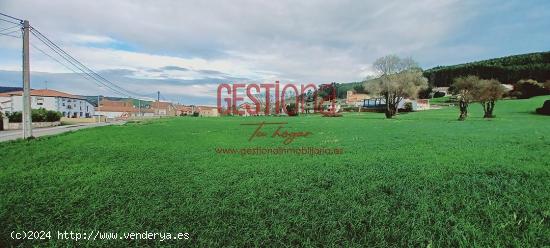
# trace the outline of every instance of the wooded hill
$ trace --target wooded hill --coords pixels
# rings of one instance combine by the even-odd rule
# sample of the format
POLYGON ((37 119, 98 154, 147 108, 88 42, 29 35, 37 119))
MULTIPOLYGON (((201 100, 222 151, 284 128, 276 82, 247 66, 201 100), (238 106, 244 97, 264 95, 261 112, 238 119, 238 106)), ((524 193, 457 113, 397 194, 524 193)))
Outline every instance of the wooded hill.
POLYGON ((431 87, 439 87, 448 86, 452 84, 454 78, 466 75, 476 75, 483 79, 496 79, 505 84, 512 84, 522 79, 532 79, 540 82, 544 82, 550 79, 550 52, 540 52, 536 53, 522 54, 468 63, 449 66, 440 66, 424 71, 424 75, 429 81, 431 87))

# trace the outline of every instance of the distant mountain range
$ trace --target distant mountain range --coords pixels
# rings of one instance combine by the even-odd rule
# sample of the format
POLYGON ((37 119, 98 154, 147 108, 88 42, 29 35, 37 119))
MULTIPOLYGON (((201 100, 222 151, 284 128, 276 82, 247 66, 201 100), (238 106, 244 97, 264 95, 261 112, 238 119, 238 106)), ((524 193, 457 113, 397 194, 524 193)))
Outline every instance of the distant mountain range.
MULTIPOLYGON (((118 101, 127 101, 129 98, 112 97, 105 96, 101 96, 100 99, 100 100, 107 99, 105 100, 118 101)), ((98 96, 80 96, 83 97, 89 102, 95 106, 97 107, 98 96)), ((144 108, 149 108, 152 102, 153 101, 146 101, 142 100, 141 103, 141 107, 144 108)), ((137 99, 130 98, 132 101, 132 102, 134 106, 138 106, 140 105, 140 101, 137 99)))
POLYGON ((21 87, 12 87, 0 86, 0 93, 9 92, 16 91, 20 91, 24 89, 21 87))

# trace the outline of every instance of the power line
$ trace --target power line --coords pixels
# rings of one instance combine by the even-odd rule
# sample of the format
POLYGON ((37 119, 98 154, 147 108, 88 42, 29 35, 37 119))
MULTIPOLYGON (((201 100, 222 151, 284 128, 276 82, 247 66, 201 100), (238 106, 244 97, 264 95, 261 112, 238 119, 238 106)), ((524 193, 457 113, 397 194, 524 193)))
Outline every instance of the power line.
MULTIPOLYGON (((75 70, 66 64, 57 59, 53 56, 47 53, 33 44, 31 44, 34 48, 53 60, 62 65, 73 72, 82 76, 87 80, 91 79, 96 84, 101 87, 103 86, 108 88, 114 92, 123 96, 138 98, 134 96, 140 96, 148 98, 147 96, 138 94, 121 87, 100 75, 99 74, 83 64, 65 51, 38 30, 31 26, 30 31, 37 39, 49 48, 65 61, 77 69, 75 70), (80 71, 83 73, 78 73, 76 70, 80 71)), ((21 38, 21 36, 10 35, 18 30, 5 33, 1 33, 1 32, 9 30, 16 27, 21 27, 23 23, 23 20, 0 12, 0 20, 9 23, 15 24, 16 26, 5 28, 1 30, 0 29, 0 35, 8 36, 16 38, 21 38), (5 19, 7 18, 12 20, 5 19)))
POLYGON ((3 16, 16 20, 20 22, 24 22, 22 21, 24 20, 17 18, 14 17, 0 12, 0 15, 3 16))
MULTIPOLYGON (((80 72, 76 71, 80 69, 73 64, 70 64, 74 66, 78 69, 76 70, 72 68, 68 65, 67 64, 62 62, 56 58, 54 56, 43 50, 31 43, 30 45, 35 49, 51 59, 63 66, 74 73, 81 76, 82 77, 87 80, 93 80, 94 83, 99 86, 102 87, 106 86, 97 82, 97 80, 96 80, 87 73, 85 72, 80 72)), ((125 96, 125 94, 119 92, 115 92, 121 95, 125 96)), ((149 98, 151 97, 146 97, 149 98)))
POLYGON ((58 55, 70 64, 83 73, 92 79, 96 82, 100 84, 99 86, 103 86, 108 88, 114 92, 122 96, 126 96, 128 95, 104 83, 82 68, 77 64, 76 64, 61 53, 54 47, 53 47, 44 40, 43 41, 42 37, 38 36, 31 30, 31 33, 44 44, 47 46, 58 55))
POLYGON ((6 22, 14 24, 20 24, 20 23, 8 20, 0 17, 0 20, 6 22))
POLYGON ((21 30, 15 30, 5 33, 0 33, 1 34, 7 35, 12 34, 17 32, 21 32, 21 30))
POLYGON ((127 96, 131 94, 124 93, 124 91, 116 89, 102 81, 98 74, 93 71, 89 68, 85 66, 58 46, 46 37, 33 27, 30 32, 43 43, 56 53, 61 57, 78 69, 89 76, 102 85, 106 87, 123 96, 127 96))
POLYGON ((100 75, 99 74, 83 64, 72 56, 62 49, 39 31, 36 28, 32 27, 31 33, 40 40, 47 45, 53 50, 66 60, 68 61, 72 61, 71 64, 76 67, 80 67, 83 70, 88 72, 87 74, 93 78, 97 81, 101 81, 103 85, 120 94, 124 96, 128 96, 129 97, 133 96, 136 98, 135 96, 144 96, 121 87, 100 75), (112 88, 116 88, 116 90, 112 88))
POLYGON ((86 77, 85 74, 80 73, 78 72, 74 69, 57 59, 51 55, 44 51, 38 47, 31 43, 30 45, 35 49, 53 60, 60 64, 66 68, 70 70, 74 73, 80 75, 86 79, 88 80, 91 78, 86 77))
POLYGON ((21 38, 21 36, 17 36, 8 34, 0 33, 0 35, 7 36, 15 38, 21 38))
POLYGON ((15 25, 17 26, 14 26, 2 29, 1 28, 0 32, 8 31, 7 30, 15 28, 19 28, 22 26, 18 25, 15 25))

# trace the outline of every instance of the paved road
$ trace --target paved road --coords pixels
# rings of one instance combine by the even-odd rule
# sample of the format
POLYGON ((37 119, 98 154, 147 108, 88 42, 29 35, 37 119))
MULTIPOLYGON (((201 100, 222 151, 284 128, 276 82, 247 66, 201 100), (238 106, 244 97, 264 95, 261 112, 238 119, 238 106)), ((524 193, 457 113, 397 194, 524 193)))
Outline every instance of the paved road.
MULTIPOLYGON (((33 129, 33 136, 38 137, 50 135, 54 135, 66 132, 95 127, 101 126, 114 125, 120 125, 125 123, 123 122, 110 122, 106 123, 88 123, 69 125, 53 127, 45 128, 37 128, 33 129)), ((22 130, 7 130, 5 131, 0 131, 0 142, 22 138, 22 130)))

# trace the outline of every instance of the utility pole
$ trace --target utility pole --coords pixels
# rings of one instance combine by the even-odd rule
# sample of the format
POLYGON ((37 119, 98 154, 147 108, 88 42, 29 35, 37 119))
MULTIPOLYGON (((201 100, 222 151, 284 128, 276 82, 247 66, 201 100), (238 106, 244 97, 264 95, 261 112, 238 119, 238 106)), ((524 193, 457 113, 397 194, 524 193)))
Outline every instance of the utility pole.
POLYGON ((23 123, 23 138, 26 139, 32 137, 32 128, 31 107, 30 84, 30 72, 29 49, 29 34, 30 26, 28 20, 24 20, 23 23, 23 85, 23 109, 22 113, 23 117, 22 119, 23 123))
POLYGON ((157 91, 157 107, 156 111, 157 113, 155 114, 160 115, 160 91, 157 91))
POLYGON ((139 105, 139 117, 142 117, 141 106, 141 99, 138 99, 139 105))
MULTIPOLYGON (((97 95, 97 112, 100 112, 99 109, 99 95, 97 95)), ((100 123, 101 121, 101 115, 98 113, 97 114, 97 122, 100 123)))

